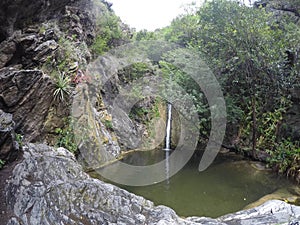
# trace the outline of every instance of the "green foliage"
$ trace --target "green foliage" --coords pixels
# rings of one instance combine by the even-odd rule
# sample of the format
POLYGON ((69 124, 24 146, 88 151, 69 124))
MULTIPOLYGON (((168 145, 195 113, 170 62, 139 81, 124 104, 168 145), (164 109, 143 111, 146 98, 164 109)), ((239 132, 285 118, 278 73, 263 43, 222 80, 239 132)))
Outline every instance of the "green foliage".
POLYGON ((113 125, 111 120, 109 120, 105 119, 103 122, 106 128, 112 131, 113 131, 113 125))
POLYGON ((57 147, 63 147, 67 149, 71 152, 75 154, 77 153, 78 149, 75 139, 75 135, 73 129, 72 123, 72 119, 70 117, 67 121, 67 125, 63 129, 61 128, 57 128, 56 127, 55 132, 58 136, 58 140, 56 144, 57 147))
POLYGON ((188 46, 196 37, 198 33, 198 26, 197 21, 198 23, 198 17, 195 15, 189 14, 182 16, 178 17, 172 21, 171 26, 169 27, 164 28, 161 32, 164 37, 167 41, 173 42, 182 46, 188 46))
POLYGON ((161 101, 163 101, 159 98, 155 98, 155 101, 151 111, 153 119, 154 118, 159 118, 160 116, 159 106, 161 105, 161 101))
POLYGON ((94 42, 91 47, 92 50, 94 54, 100 55, 111 48, 116 46, 118 41, 123 40, 121 39, 125 36, 124 35, 120 26, 121 22, 119 17, 118 17, 113 13, 109 11, 104 11, 101 15, 97 20, 97 35, 94 42))
MULTIPOLYGON (((204 2, 201 8, 190 8, 188 13, 180 16, 173 21, 170 26, 154 32, 141 31, 135 34, 135 40, 143 40, 164 39, 170 42, 174 42, 193 51, 207 63, 218 79, 224 93, 227 106, 227 114, 229 123, 234 124, 239 128, 237 135, 238 149, 252 149, 252 155, 256 158, 256 150, 264 151, 268 150, 270 154, 270 165, 277 165, 280 171, 288 174, 299 172, 299 143, 292 143, 286 140, 279 142, 278 131, 286 112, 291 104, 287 90, 300 84, 300 27, 290 12, 286 17, 284 13, 274 16, 273 12, 262 7, 247 7, 237 0, 211 0, 204 2)), ((170 85, 167 91, 176 95, 172 88, 177 85, 183 88, 187 95, 182 97, 192 99, 200 119, 199 127, 202 139, 207 137, 210 130, 210 115, 206 99, 199 86, 184 71, 183 67, 192 60, 176 50, 167 55, 161 49, 145 49, 150 59, 157 59, 162 78, 168 80, 171 74, 170 85)), ((139 78, 143 73, 139 74, 131 68, 132 80, 139 78)), ((144 109, 137 108, 134 113, 141 115, 147 114, 144 109)), ((298 0, 292 4, 286 4, 290 7, 297 8, 298 0)), ((273 8, 280 7, 283 1, 279 0, 280 5, 272 5, 273 8)))
POLYGON ((136 62, 138 63, 134 63, 129 66, 126 67, 119 71, 118 70, 118 75, 120 79, 123 83, 129 83, 140 78, 142 78, 150 74, 153 74, 154 72, 152 67, 153 66, 148 63, 142 62, 136 62))
POLYGON ((129 117, 137 122, 145 124, 149 129, 150 133, 151 132, 151 128, 149 128, 150 124, 150 121, 155 118, 159 118, 160 116, 159 107, 162 103, 162 99, 160 98, 146 98, 134 105, 129 114, 129 117))
POLYGON ((58 71, 60 71, 67 72, 69 68, 69 64, 71 63, 73 59, 73 55, 74 49, 72 42, 68 39, 64 37, 61 37, 58 42, 60 46, 60 55, 58 59, 57 60, 57 65, 58 71))
POLYGON ((244 116, 244 112, 240 107, 237 101, 238 101, 237 99, 233 98, 229 95, 228 94, 225 98, 227 110, 227 120, 228 122, 233 124, 237 124, 241 122, 241 118, 245 117, 244 116))
POLYGON ((131 38, 135 41, 142 41, 157 40, 158 38, 158 36, 156 32, 153 32, 145 30, 140 30, 142 31, 139 31, 135 33, 133 38, 131 38))
POLYGON ((71 88, 70 84, 71 80, 70 77, 66 76, 64 72, 60 73, 59 74, 56 78, 56 80, 55 89, 53 93, 55 100, 62 102, 65 102, 67 97, 69 96, 71 92, 71 88))
MULTIPOLYGON (((211 67, 220 81, 226 96, 229 112, 229 121, 233 121, 242 123, 241 137, 252 142, 243 142, 247 145, 252 144, 253 151, 264 146, 268 146, 275 141, 276 132, 274 126, 279 123, 282 114, 287 107, 280 102, 284 97, 284 90, 287 88, 286 84, 291 84, 290 80, 295 80, 295 74, 294 77, 283 75, 284 67, 286 60, 286 47, 292 48, 290 40, 299 40, 294 34, 295 26, 291 25, 285 25, 283 29, 274 18, 272 14, 261 8, 252 8, 242 5, 237 1, 217 0, 208 1, 194 14, 190 14, 177 18, 173 23, 168 34, 167 39, 176 41, 180 44, 191 47, 199 52, 211 67), (293 37, 288 37, 287 33, 293 37)), ((193 96, 196 96, 197 102, 201 99, 200 90, 195 89, 193 96)), ((184 85, 190 89, 194 85, 186 80, 184 85)), ((297 44, 293 44, 294 48, 297 44)))
POLYGON ((192 101, 195 108, 194 107, 194 112, 192 108, 188 108, 188 112, 183 110, 184 106, 181 112, 182 116, 188 116, 189 114, 196 113, 199 115, 199 124, 194 125, 200 130, 201 136, 204 141, 209 136, 210 128, 210 113, 208 104, 205 96, 198 84, 188 75, 179 68, 173 65, 175 64, 168 62, 171 61, 176 62, 180 62, 184 64, 189 62, 185 62, 185 56, 178 52, 174 52, 169 55, 165 55, 164 59, 167 61, 160 61, 159 65, 162 71, 162 75, 166 80, 170 80, 169 82, 169 86, 167 91, 170 93, 174 92, 174 93, 170 95, 176 96, 179 94, 175 92, 173 91, 177 89, 172 87, 174 85, 175 87, 178 86, 183 89, 184 92, 181 93, 181 100, 186 101, 192 101))
POLYGON ((99 35, 97 36, 96 36, 95 40, 92 46, 91 47, 92 51, 97 54, 101 55, 101 54, 109 49, 108 44, 108 40, 106 38, 99 35))
POLYGON ((22 145, 23 147, 23 136, 20 134, 16 133, 15 136, 16 141, 21 149, 22 145))
POLYGON ((65 101, 67 96, 70 91, 71 85, 70 87, 71 82, 76 75, 78 67, 78 62, 80 62, 82 56, 78 56, 78 46, 75 47, 73 42, 77 35, 72 35, 74 36, 68 37, 61 36, 58 41, 59 45, 55 55, 49 56, 44 64, 43 63, 42 69, 45 73, 49 74, 52 79, 56 82, 56 87, 55 94, 56 100, 65 101), (77 68, 74 71, 74 65, 77 64, 77 68))
MULTIPOLYGON (((277 144, 278 130, 280 125, 283 119, 284 114, 287 110, 291 104, 290 100, 289 100, 284 97, 281 98, 280 104, 275 106, 273 109, 271 107, 268 111, 262 110, 262 106, 260 104, 264 101, 256 101, 256 108, 258 109, 256 113, 257 119, 257 125, 256 129, 257 133, 256 135, 257 143, 256 149, 263 150, 272 148, 277 144)), ((248 113, 243 115, 241 122, 242 126, 241 131, 241 136, 242 144, 246 146, 250 144, 249 142, 251 138, 249 138, 252 131, 253 125, 252 111, 249 108, 248 113)))
POLYGON ((4 166, 6 162, 4 160, 0 159, 0 168, 1 170, 4 166))
POLYGON ((299 171, 300 167, 300 142, 294 142, 294 143, 289 140, 284 139, 286 140, 283 140, 275 146, 274 150, 267 150, 270 155, 268 162, 271 167, 275 167, 280 173, 284 173, 288 175, 288 176, 292 176, 296 175, 299 171))

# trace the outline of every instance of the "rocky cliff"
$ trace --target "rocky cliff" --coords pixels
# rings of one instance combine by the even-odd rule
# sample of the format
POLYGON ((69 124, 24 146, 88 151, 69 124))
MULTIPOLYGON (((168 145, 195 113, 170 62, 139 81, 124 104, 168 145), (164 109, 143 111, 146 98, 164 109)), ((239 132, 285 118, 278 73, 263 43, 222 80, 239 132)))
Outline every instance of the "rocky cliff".
MULTIPOLYGON (((99 18, 104 14, 111 11, 109 2, 97 0, 17 0, 13 1, 3 0, 0 4, 0 145, 0 159, 6 161, 7 165, 0 172, 1 185, 0 192, 1 224, 16 225, 37 224, 127 224, 257 224, 261 221, 268 224, 287 223, 299 220, 299 207, 291 206, 283 202, 270 202, 258 208, 216 219, 204 218, 179 218, 172 209, 162 206, 156 206, 151 202, 114 186, 92 178, 86 174, 75 156, 64 148, 55 148, 42 144, 28 144, 28 142, 42 142, 53 145, 60 133, 68 134, 67 121, 71 108, 70 104, 74 97, 80 102, 85 98, 85 82, 78 78, 85 74, 87 66, 93 59, 92 50, 100 28, 96 26, 99 18), (67 77, 70 84, 66 90, 66 101, 55 96, 55 92, 59 86, 59 77, 67 77)), ((92 162, 96 157, 96 163, 107 161, 106 153, 119 154, 120 148, 116 140, 116 136, 126 144, 127 127, 132 133, 138 130, 127 115, 118 125, 121 129, 115 134, 110 129, 111 117, 107 108, 110 99, 104 96, 107 106, 102 99, 103 90, 98 90, 94 104, 85 115, 97 115, 92 117, 83 117, 80 110, 73 112, 85 124, 92 124, 97 131, 81 135, 91 139, 100 137, 101 147, 107 152, 94 152, 88 156, 92 162)), ((85 149, 89 149, 96 146, 85 145, 85 149)), ((115 40, 110 44, 117 44, 115 40)), ((108 89, 114 86, 109 84, 108 89)))
MULTIPOLYGON (((85 67, 91 58, 91 54, 87 46, 91 44, 95 34, 95 18, 96 12, 92 10, 93 5, 93 1, 76 1, 72 0, 60 1, 53 0, 49 1, 41 1, 33 2, 32 1, 1 1, 0 6, 0 21, 1 25, 0 30, 0 100, 0 108, 7 113, 11 113, 16 124, 15 128, 18 133, 24 136, 24 141, 40 140, 47 133, 53 133, 55 126, 49 127, 49 124, 55 124, 55 120, 51 114, 49 118, 49 112, 51 108, 58 111, 66 106, 60 106, 59 102, 55 102, 53 93, 57 85, 56 82, 58 72, 67 73, 69 77, 73 74, 67 70, 71 69, 74 64, 81 68, 85 67), (54 121, 46 121, 51 118, 54 121)), ((62 115, 56 115, 56 117, 62 117, 62 115)), ((62 124, 55 125, 62 127, 62 124)))

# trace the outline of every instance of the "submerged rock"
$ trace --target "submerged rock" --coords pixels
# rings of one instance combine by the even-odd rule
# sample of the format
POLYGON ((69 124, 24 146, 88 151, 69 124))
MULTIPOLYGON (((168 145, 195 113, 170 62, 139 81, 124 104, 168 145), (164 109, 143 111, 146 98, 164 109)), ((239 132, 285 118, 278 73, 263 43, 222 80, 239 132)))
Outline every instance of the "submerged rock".
POLYGON ((281 200, 290 203, 295 204, 297 200, 300 197, 295 194, 291 193, 288 189, 282 188, 281 188, 270 194, 264 196, 258 200, 246 206, 245 209, 248 209, 256 207, 270 200, 281 200))
POLYGON ((288 224, 293 221, 300 221, 300 207, 293 206, 281 201, 270 201, 259 207, 224 216, 217 219, 193 217, 185 219, 181 218, 171 209, 165 206, 155 206, 152 202, 112 185, 90 177, 85 173, 72 154, 63 148, 56 149, 43 145, 28 144, 24 148, 24 160, 16 166, 11 177, 6 187, 6 200, 7 204, 14 212, 7 225, 17 225, 64 224, 72 224, 77 225, 84 224, 88 225, 93 224, 122 224, 127 225, 146 224, 150 225, 177 224, 213 224, 217 225, 236 224, 288 224))

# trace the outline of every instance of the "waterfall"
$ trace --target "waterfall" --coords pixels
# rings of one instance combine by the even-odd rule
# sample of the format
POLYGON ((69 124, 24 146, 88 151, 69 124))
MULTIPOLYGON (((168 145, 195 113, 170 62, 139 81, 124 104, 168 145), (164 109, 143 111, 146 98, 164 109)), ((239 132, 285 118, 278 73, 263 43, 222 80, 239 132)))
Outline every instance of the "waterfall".
POLYGON ((170 151, 171 149, 171 128, 172 112, 172 105, 169 103, 168 102, 167 109, 167 119, 166 132, 165 145, 165 149, 163 150, 167 151, 170 151))
POLYGON ((166 180, 168 186, 169 184, 169 176, 170 178, 169 172, 170 168, 169 161, 169 157, 171 149, 171 131, 172 113, 172 106, 169 102, 167 105, 167 119, 166 130, 165 147, 163 150, 166 152, 165 155, 165 168, 166 180))

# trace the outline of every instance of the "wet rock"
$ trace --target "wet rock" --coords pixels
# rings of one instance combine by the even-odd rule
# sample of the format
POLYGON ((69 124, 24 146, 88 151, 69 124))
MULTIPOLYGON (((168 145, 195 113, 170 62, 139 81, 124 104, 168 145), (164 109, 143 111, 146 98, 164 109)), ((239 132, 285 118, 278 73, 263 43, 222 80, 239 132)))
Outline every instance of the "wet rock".
POLYGON ((72 110, 72 114, 74 122, 73 123, 75 134, 75 138, 77 143, 79 147, 79 155, 78 160, 84 165, 88 168, 97 168, 103 164, 109 161, 114 160, 120 153, 120 148, 118 144, 117 139, 114 134, 111 130, 111 118, 105 109, 106 108, 95 108, 88 104, 86 104, 94 100, 90 99, 87 93, 88 88, 87 84, 83 83, 78 85, 75 90, 76 93, 73 98, 72 110))
POLYGON ((13 119, 15 123, 15 129, 17 133, 24 135, 24 141, 28 141, 33 140, 38 137, 41 133, 45 117, 46 117, 53 98, 53 92, 54 86, 52 81, 39 70, 16 70, 12 68, 4 68, 0 70, 0 109, 13 115, 13 119))
POLYGON ((252 167, 256 169, 256 170, 263 171, 268 171, 266 170, 270 171, 272 169, 266 168, 266 164, 261 162, 254 162, 256 161, 250 163, 252 167))

